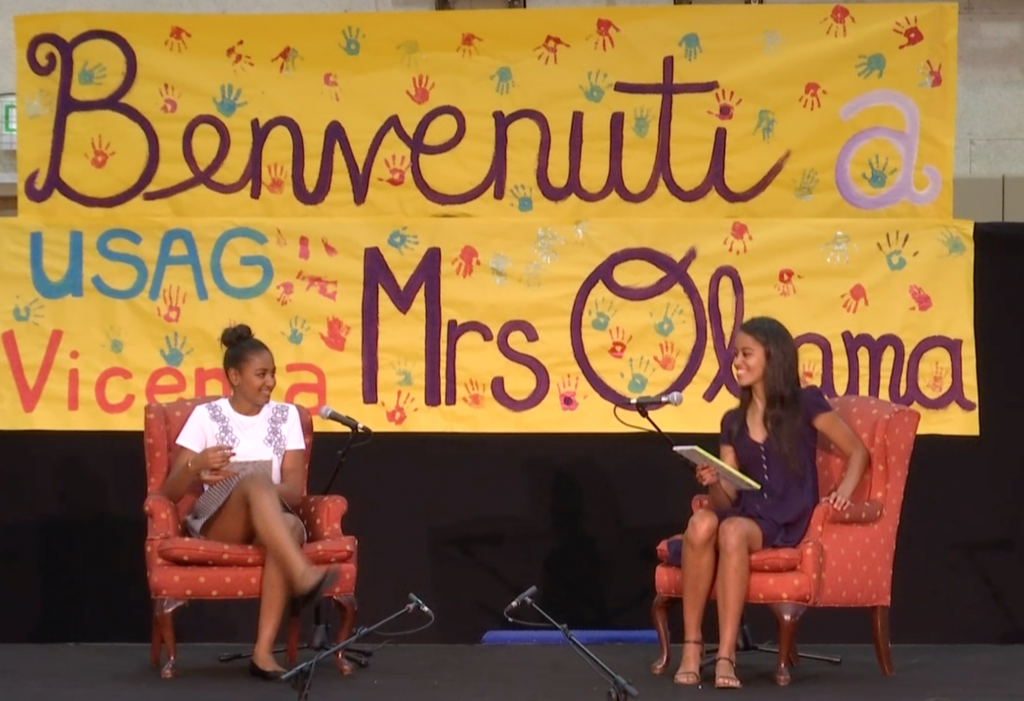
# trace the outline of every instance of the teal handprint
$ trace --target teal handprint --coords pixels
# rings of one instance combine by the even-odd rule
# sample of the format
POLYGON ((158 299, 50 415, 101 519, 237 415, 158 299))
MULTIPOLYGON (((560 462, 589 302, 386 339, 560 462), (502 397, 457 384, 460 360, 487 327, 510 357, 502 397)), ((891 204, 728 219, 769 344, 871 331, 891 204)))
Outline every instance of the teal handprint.
POLYGON ((897 172, 897 168, 894 167, 891 171, 887 171, 888 165, 888 157, 882 164, 880 156, 876 154, 873 162, 869 158, 868 163, 870 171, 870 176, 866 173, 862 173, 862 177, 867 181, 870 187, 874 189, 881 189, 885 187, 889 177, 897 172))
MULTIPOLYGON (((631 356, 628 361, 630 371, 630 375, 627 386, 627 392, 634 394, 639 394, 646 390, 649 380, 649 373, 651 370, 651 361, 640 356, 634 368, 634 360, 631 356)), ((622 377, 626 377, 623 373, 622 377)))
POLYGON ((345 42, 338 44, 346 54, 350 56, 358 56, 361 49, 360 39, 364 39, 367 37, 361 33, 361 29, 350 26, 343 31, 342 36, 345 42))
POLYGON ((877 73, 877 78, 882 79, 887 63, 885 57, 881 53, 876 53, 869 56, 861 55, 858 57, 863 60, 855 65, 858 70, 858 76, 865 79, 869 78, 872 74, 877 73))
POLYGON ((15 298, 16 303, 13 308, 12 313, 15 322, 22 323, 29 322, 37 326, 39 325, 38 320, 43 317, 41 310, 45 307, 37 298, 33 298, 28 304, 24 305, 17 304, 19 297, 15 298))
POLYGON ((953 257, 957 257, 966 253, 966 245, 961 235, 957 232, 948 229, 944 229, 942 234, 939 239, 940 244, 946 248, 947 256, 953 257))
POLYGON ((769 142, 774 132, 776 121, 774 113, 770 110, 766 109, 762 109, 758 113, 757 123, 755 127, 754 133, 760 131, 763 141, 769 142))
POLYGON ((595 301, 592 310, 588 309, 587 314, 591 319, 591 327, 598 331, 604 331, 608 329, 611 319, 616 312, 611 301, 606 303, 603 298, 595 301))
POLYGON ((121 339, 121 329, 113 328, 108 329, 106 333, 108 341, 109 342, 107 347, 113 354, 119 354, 123 351, 124 347, 123 341, 121 339))
POLYGON ((634 120, 632 128, 633 132, 640 138, 646 137, 649 132, 651 117, 651 113, 649 109, 645 107, 638 107, 634 113, 634 120))
MULTIPOLYGON (((890 271, 899 271, 906 267, 908 261, 904 255, 910 238, 910 233, 905 234, 901 243, 898 229, 892 237, 887 231, 886 236, 886 245, 884 249, 880 241, 876 242, 878 249, 885 257, 887 265, 890 271)), ((916 257, 919 253, 919 251, 913 251, 909 256, 916 257)))
POLYGON ((173 335, 173 343, 170 336, 165 336, 165 340, 166 350, 161 349, 159 352, 165 363, 170 367, 179 367, 184 360, 185 356, 192 353, 192 349, 186 350, 186 337, 182 336, 179 341, 179 335, 176 331, 173 335))
POLYGON ((595 103, 600 103, 611 83, 607 82, 608 75, 599 70, 587 72, 587 86, 579 85, 580 89, 586 100, 595 103))
POLYGON ((96 65, 90 68, 87 60, 78 74, 78 81, 81 86, 101 86, 106 77, 106 69, 102 63, 96 65))
POLYGON ((295 345, 299 345, 303 342, 305 335, 310 329, 308 324, 305 320, 295 316, 289 323, 289 333, 280 332, 289 342, 295 345))
POLYGON ((401 361, 397 364, 392 364, 396 377, 396 384, 401 387, 407 387, 412 386, 414 382, 411 370, 405 361, 401 361))
POLYGON ((403 254, 405 250, 410 250, 418 245, 418 236, 414 234, 406 234, 407 227, 402 227, 393 231, 388 235, 387 243, 390 247, 394 248, 398 253, 403 254))
POLYGON ((512 87, 515 87, 515 84, 512 73, 511 68, 507 66, 501 66, 496 72, 490 76, 490 80, 496 80, 495 91, 499 94, 504 95, 509 93, 512 87))
POLYGON ((533 207, 532 192, 532 188, 528 188, 524 185, 520 184, 513 187, 511 193, 516 202, 510 204, 512 207, 517 208, 519 212, 526 213, 532 211, 533 207))
MULTIPOLYGON (((676 305, 673 310, 672 303, 666 304, 664 315, 654 323, 654 329, 657 334, 663 337, 668 337, 676 329, 672 319, 683 311, 682 307, 676 305)), ((650 315, 652 319, 655 318, 653 311, 650 315)))
POLYGON ((232 84, 220 85, 220 93, 221 97, 219 101, 215 98, 212 98, 218 112, 226 117, 231 117, 238 109, 247 105, 247 102, 239 102, 242 92, 241 88, 235 90, 232 84))
POLYGON ((688 33, 680 39, 678 46, 684 48, 684 58, 688 61, 692 62, 698 58, 699 53, 702 53, 699 36, 695 33, 688 33))

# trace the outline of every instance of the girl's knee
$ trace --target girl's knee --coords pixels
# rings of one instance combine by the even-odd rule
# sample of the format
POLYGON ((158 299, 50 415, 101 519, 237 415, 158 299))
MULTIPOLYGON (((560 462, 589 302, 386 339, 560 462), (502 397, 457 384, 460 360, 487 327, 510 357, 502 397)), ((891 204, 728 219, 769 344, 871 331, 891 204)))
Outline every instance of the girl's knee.
POLYGON ((749 550, 749 532, 748 523, 745 519, 729 518, 724 521, 719 525, 717 537, 718 541, 718 546, 720 551, 730 551, 749 550))
POLYGON ((717 515, 713 512, 705 509, 697 512, 690 519, 686 530, 683 535, 684 540, 692 546, 707 546, 715 542, 718 530, 718 520, 717 515))

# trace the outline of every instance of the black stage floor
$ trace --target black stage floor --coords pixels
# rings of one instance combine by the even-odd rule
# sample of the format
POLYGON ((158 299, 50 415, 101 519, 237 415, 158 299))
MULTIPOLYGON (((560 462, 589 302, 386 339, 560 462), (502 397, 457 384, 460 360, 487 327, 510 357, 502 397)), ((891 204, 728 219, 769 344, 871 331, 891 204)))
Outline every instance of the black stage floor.
MULTIPOLYGON (((368 668, 359 669, 353 677, 341 678, 330 659, 318 667, 309 701, 367 700, 486 701, 604 701, 608 687, 568 645, 464 646, 393 645, 377 650, 368 668)), ((246 675, 246 661, 219 663, 218 654, 241 648, 210 645, 182 645, 179 649, 179 677, 163 681, 149 664, 146 645, 0 645, 0 698, 15 701, 125 700, 136 701, 240 699, 252 701, 297 699, 297 693, 285 684, 257 680, 246 675)), ((806 660, 795 670, 792 686, 777 689, 771 681, 774 657, 760 652, 742 655, 739 670, 746 687, 736 695, 746 699, 910 701, 982 701, 1024 698, 1024 646, 899 646, 893 649, 897 676, 881 678, 870 646, 822 646, 804 651, 844 656, 840 666, 806 660)), ((590 648, 618 673, 631 680, 639 691, 639 700, 698 698, 700 694, 719 695, 709 682, 701 689, 673 686, 670 677, 655 677, 647 670, 657 651, 650 645, 595 645, 590 648)))

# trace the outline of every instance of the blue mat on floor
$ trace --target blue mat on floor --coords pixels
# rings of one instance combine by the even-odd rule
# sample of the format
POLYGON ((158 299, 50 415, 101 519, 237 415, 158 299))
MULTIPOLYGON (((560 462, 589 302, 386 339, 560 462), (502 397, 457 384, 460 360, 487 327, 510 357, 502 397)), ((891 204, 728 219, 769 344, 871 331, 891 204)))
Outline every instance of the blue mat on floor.
MULTIPOLYGON (((536 644, 547 645, 568 644, 564 636, 560 631, 544 630, 495 630, 486 632, 481 640, 481 644, 496 645, 536 644)), ((572 630, 573 635, 584 645, 599 644, 654 644, 658 643, 657 634, 652 628, 648 630, 572 630)))

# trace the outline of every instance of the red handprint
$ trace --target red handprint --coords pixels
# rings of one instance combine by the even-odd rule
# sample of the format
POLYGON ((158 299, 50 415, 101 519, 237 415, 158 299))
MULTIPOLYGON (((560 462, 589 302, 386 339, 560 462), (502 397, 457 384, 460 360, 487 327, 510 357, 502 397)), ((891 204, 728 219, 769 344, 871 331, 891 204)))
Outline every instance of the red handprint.
POLYGON ((580 399, 587 399, 586 395, 578 397, 579 375, 574 378, 568 375, 564 379, 560 380, 557 385, 558 397, 559 405, 562 411, 575 411, 579 406, 580 399))
POLYGON ((101 134, 95 138, 90 140, 92 151, 91 156, 88 152, 84 155, 89 162, 91 166, 97 169, 103 169, 107 164, 110 158, 117 153, 110 150, 111 146, 110 141, 104 145, 101 134))
POLYGON ((431 90, 435 87, 434 83, 430 81, 429 77, 421 74, 412 79, 413 91, 406 90, 406 93, 411 100, 417 104, 421 105, 425 103, 429 100, 431 90))
POLYGON ((169 114, 176 113, 178 106, 176 89, 165 82, 159 92, 159 94, 162 100, 160 111, 169 114))
POLYGON ((927 87, 934 88, 941 86, 943 82, 942 69, 942 65, 940 62, 937 68, 933 66, 932 62, 930 60, 926 60, 925 66, 922 66, 922 71, 925 75, 925 83, 927 87))
POLYGON ((659 349, 662 355, 654 357, 654 361, 664 370, 669 371, 674 369, 680 352, 674 349, 674 342, 668 341, 659 343, 659 349))
POLYGON ((472 246, 465 244, 456 258, 452 259, 451 263, 456 267, 456 274, 460 275, 464 279, 472 275, 474 270, 474 266, 480 265, 480 261, 478 251, 472 246))
POLYGON ((474 42, 483 41, 483 39, 471 33, 462 33, 460 43, 456 50, 464 59, 474 54, 479 53, 479 49, 474 42))
POLYGON ((388 172, 388 178, 378 178, 379 181, 388 183, 393 186, 399 186, 404 184, 406 173, 411 165, 411 163, 407 163, 405 156, 397 156, 393 155, 389 158, 385 158, 384 162, 388 172))
POLYGON ((291 281, 286 281, 277 285, 276 289, 280 290, 277 300, 281 306, 286 306, 290 301, 291 296, 294 292, 294 283, 291 281))
POLYGON ((282 51, 271 59, 271 64, 280 60, 279 73, 294 72, 297 68, 296 61, 301 58, 299 52, 296 48, 289 46, 285 46, 282 51))
POLYGON ((334 248, 326 238, 322 238, 322 243, 325 252, 328 257, 333 257, 337 255, 338 251, 336 248, 334 248))
POLYGON ((176 286, 172 287, 165 287, 162 292, 162 299, 165 307, 163 312, 158 304, 156 313, 169 323, 179 323, 181 314, 181 306, 187 299, 187 293, 182 293, 179 287, 176 286))
POLYGON ((337 74, 333 72, 325 72, 322 77, 322 82, 324 87, 323 92, 325 92, 329 98, 336 102, 340 102, 340 89, 338 81, 337 74))
POLYGON ((269 181, 262 181, 263 186, 272 194, 282 194, 285 187, 285 179, 287 176, 287 170, 280 164, 275 163, 267 166, 266 170, 269 181))
POLYGON ((914 304, 909 310, 925 312, 929 310, 934 305, 931 297, 924 289, 917 285, 911 285, 908 290, 914 304))
POLYGON ((735 115, 735 108, 744 101, 740 98, 734 102, 735 94, 733 90, 727 93, 724 89, 715 92, 715 100, 718 106, 716 111, 707 110, 708 114, 714 116, 722 121, 731 121, 735 115))
POLYGON ((395 425, 402 425, 406 420, 409 413, 414 413, 418 411, 418 407, 411 407, 415 400, 410 393, 406 393, 404 398, 401 390, 398 390, 395 405, 389 410, 382 401, 381 406, 386 408, 386 417, 389 422, 395 425), (408 411, 406 407, 410 407, 408 411))
POLYGON ((744 223, 736 220, 731 226, 730 231, 723 241, 723 245, 727 245, 730 253, 734 252, 734 246, 736 255, 747 252, 747 240, 752 240, 752 236, 749 231, 749 227, 744 223), (742 250, 739 249, 742 245, 742 250))
POLYGON ((814 384, 815 377, 817 372, 817 366, 813 363, 805 363, 802 368, 800 383, 802 387, 814 384))
POLYGON ((484 403, 486 387, 481 383, 479 383, 475 380, 471 380, 463 386, 467 395, 462 397, 462 401, 472 408, 478 409, 483 407, 484 403))
POLYGON ((171 51, 181 53, 183 49, 188 49, 185 39, 189 39, 193 36, 187 30, 179 26, 172 26, 170 30, 168 38, 164 42, 165 46, 171 51))
POLYGON ((858 309, 860 302, 863 301, 865 307, 869 306, 866 290, 862 284, 858 283, 850 288, 849 292, 844 293, 840 296, 843 301, 843 308, 849 313, 856 313, 858 309))
POLYGON ((909 17, 905 17, 903 22, 896 21, 893 31, 903 37, 906 41, 897 48, 901 49, 906 48, 921 43, 925 37, 917 25, 917 17, 915 16, 912 21, 909 17))
POLYGON ((786 297, 796 293, 795 285, 793 282, 793 278, 802 279, 802 276, 798 275, 791 269, 780 269, 778 276, 778 282, 775 287, 779 292, 781 296, 786 297))
POLYGON ((949 369, 942 367, 937 361, 934 365, 933 373, 928 383, 928 389, 937 395, 941 395, 946 386, 946 381, 949 375, 949 369))
POLYGON ((337 280, 329 280, 320 275, 306 275, 300 270, 296 277, 299 280, 306 282, 306 290, 307 292, 314 288, 320 296, 335 302, 337 295, 337 280))
POLYGON ((226 56, 230 59, 232 67, 237 70, 244 70, 248 67, 253 67, 254 63, 251 56, 243 52, 242 48, 244 44, 244 40, 239 40, 236 44, 230 47, 226 51, 226 56))
POLYGON ((847 20, 854 23, 856 22, 855 18, 845 6, 838 4, 833 7, 830 15, 821 20, 821 23, 829 22, 829 26, 826 30, 826 35, 832 34, 835 37, 839 37, 840 28, 842 31, 842 36, 847 36, 847 29, 846 24, 847 20))
POLYGON ((804 93, 798 100, 805 109, 809 109, 813 112, 816 109, 821 107, 821 102, 820 95, 826 95, 827 91, 819 84, 815 82, 810 82, 805 85, 804 93))
POLYGON ((308 236, 302 235, 299 240, 298 253, 299 260, 308 260, 310 256, 309 241, 308 236))
POLYGON ((627 338, 624 330, 620 327, 616 326, 613 330, 609 330, 609 334, 612 340, 608 353, 613 357, 618 359, 622 359, 629 343, 632 339, 632 334, 627 338))
POLYGON ((558 61, 558 51, 560 46, 565 46, 567 49, 572 47, 560 38, 552 35, 547 35, 543 43, 533 49, 537 52, 537 59, 542 61, 546 66, 552 59, 557 66, 558 61))
POLYGON ((327 317, 327 334, 320 332, 320 336, 327 348, 340 352, 345 350, 348 335, 352 328, 335 316, 327 317))
POLYGON ((595 51, 599 45, 602 51, 606 51, 609 44, 614 50, 615 44, 611 31, 619 32, 620 30, 610 19, 598 18, 596 24, 596 30, 597 36, 594 41, 594 47, 595 51))

